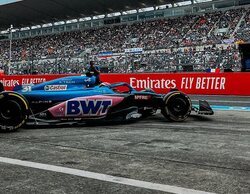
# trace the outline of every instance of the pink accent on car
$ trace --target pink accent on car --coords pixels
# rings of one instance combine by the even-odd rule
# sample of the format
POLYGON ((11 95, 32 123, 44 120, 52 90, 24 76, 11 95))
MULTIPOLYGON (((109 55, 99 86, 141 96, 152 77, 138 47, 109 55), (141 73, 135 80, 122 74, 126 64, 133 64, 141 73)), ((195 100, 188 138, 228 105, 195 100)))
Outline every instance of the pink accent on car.
POLYGON ((102 117, 106 115, 110 107, 116 106, 118 104, 124 99, 124 97, 96 95, 97 96, 79 97, 68 100, 48 109, 51 114, 56 118, 83 118, 102 117))
POLYGON ((62 102, 64 103, 61 103, 55 106, 48 109, 49 111, 53 116, 53 117, 58 118, 58 117, 62 118, 60 117, 65 117, 66 106, 66 102, 62 102))

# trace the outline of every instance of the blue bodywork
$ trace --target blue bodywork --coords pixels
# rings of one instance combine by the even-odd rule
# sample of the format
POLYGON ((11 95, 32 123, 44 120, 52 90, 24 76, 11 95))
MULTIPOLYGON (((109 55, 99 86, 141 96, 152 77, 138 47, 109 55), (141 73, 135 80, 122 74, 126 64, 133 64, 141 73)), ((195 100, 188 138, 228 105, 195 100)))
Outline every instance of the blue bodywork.
MULTIPOLYGON (((111 84, 105 84, 95 85, 95 76, 71 76, 67 77, 64 77, 46 82, 35 85, 20 85, 15 87, 14 91, 24 96, 29 103, 30 108, 33 113, 39 113, 45 111, 54 106, 60 103, 74 98, 101 95, 107 96, 108 95, 121 96, 126 97, 131 96, 131 103, 130 101, 125 105, 129 107, 133 106, 134 100, 133 96, 137 94, 140 95, 149 95, 153 96, 158 97, 162 100, 162 95, 157 94, 153 92, 148 91, 143 92, 139 92, 132 88, 128 83, 122 82, 111 84), (126 90, 119 91, 120 87, 126 90)), ((144 106, 144 104, 139 104, 139 106, 144 106)), ((148 100, 144 103, 148 104, 148 100)))
POLYGON ((36 101, 50 100, 53 101, 62 101, 77 97, 81 97, 93 95, 110 94, 114 93, 113 90, 107 87, 102 87, 96 86, 94 85, 95 81, 95 77, 94 76, 90 77, 82 76, 68 76, 70 77, 65 77, 46 82, 40 84, 34 85, 24 85, 15 87, 14 90, 15 91, 21 94, 29 101, 31 100, 36 101), (54 89, 57 87, 62 87, 58 89, 54 89))
POLYGON ((117 94, 113 89, 114 87, 119 86, 123 86, 127 87, 131 94, 138 92, 132 88, 129 84, 122 82, 110 85, 104 86, 106 85, 101 85, 95 86, 95 77, 93 76, 89 77, 85 76, 68 76, 70 77, 65 77, 46 82, 35 85, 20 85, 15 87, 14 90, 25 97, 29 102, 36 101, 36 102, 43 101, 57 101, 55 102, 64 101, 77 97, 81 97, 97 95, 104 95, 117 94))

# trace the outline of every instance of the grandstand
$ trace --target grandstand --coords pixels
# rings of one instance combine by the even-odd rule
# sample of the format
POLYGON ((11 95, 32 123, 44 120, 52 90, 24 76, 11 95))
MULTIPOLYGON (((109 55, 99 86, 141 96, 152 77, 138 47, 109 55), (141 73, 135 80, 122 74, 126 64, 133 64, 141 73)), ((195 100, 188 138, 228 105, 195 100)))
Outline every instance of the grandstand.
POLYGON ((14 3, 0 6, 0 18, 9 18, 9 21, 0 19, 2 28, 0 46, 0 69, 4 69, 7 74, 25 74, 80 73, 84 72, 84 67, 90 59, 96 60, 100 65, 103 71, 111 73, 148 72, 205 71, 212 68, 229 69, 240 71, 240 58, 236 42, 249 42, 250 36, 250 0, 219 0, 167 1, 158 0, 150 1, 104 1, 102 5, 100 1, 83 1, 72 0, 70 4, 66 1, 44 1, 42 5, 37 1, 24 0, 14 3))

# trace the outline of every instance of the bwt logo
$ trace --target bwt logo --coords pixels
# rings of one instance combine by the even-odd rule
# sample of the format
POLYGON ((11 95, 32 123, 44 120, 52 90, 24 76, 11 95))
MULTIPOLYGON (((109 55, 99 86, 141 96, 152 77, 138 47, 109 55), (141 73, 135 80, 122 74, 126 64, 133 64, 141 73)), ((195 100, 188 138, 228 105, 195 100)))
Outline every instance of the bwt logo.
POLYGON ((107 114, 108 109, 111 105, 112 107, 112 100, 83 100, 79 101, 77 100, 67 101, 66 116, 101 116, 107 114))

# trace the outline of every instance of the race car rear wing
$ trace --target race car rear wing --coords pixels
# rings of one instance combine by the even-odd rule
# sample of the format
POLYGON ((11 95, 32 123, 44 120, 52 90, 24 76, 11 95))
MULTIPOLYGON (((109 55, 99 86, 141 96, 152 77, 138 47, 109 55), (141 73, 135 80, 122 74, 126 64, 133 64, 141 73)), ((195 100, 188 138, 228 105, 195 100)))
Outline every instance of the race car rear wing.
POLYGON ((193 106, 192 109, 194 111, 198 114, 205 115, 213 115, 214 113, 214 112, 208 102, 204 100, 199 100, 199 107, 193 106))

